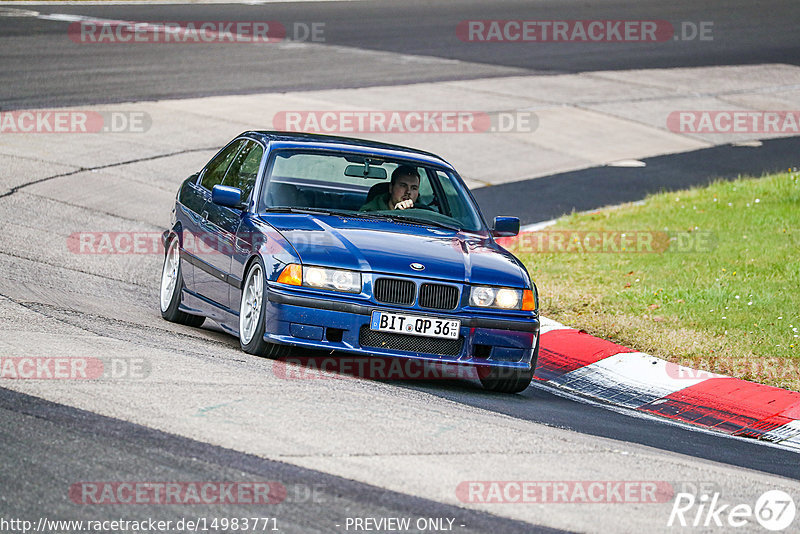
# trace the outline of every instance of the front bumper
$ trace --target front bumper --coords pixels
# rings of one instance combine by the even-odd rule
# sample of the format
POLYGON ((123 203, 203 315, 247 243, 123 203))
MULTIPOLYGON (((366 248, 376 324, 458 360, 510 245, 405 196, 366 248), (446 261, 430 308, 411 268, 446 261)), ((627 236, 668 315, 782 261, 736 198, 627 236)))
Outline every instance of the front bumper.
POLYGON ((404 357, 433 361, 520 368, 530 368, 539 332, 539 317, 501 318, 488 315, 412 310, 390 305, 358 303, 296 294, 271 287, 265 302, 267 318, 265 339, 270 342, 310 348, 343 351, 367 355, 404 357), (369 329, 370 315, 373 310, 431 316, 461 320, 460 338, 456 341, 400 334, 378 333, 369 329))

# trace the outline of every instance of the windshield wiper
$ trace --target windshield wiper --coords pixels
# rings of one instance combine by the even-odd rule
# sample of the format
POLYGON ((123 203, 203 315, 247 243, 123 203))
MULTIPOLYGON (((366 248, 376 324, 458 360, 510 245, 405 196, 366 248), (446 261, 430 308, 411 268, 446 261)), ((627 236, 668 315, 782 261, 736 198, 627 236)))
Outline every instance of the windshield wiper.
POLYGON ((328 211, 314 208, 300 208, 284 206, 279 207, 274 207, 266 208, 264 212, 271 213, 297 213, 302 214, 321 215, 328 214, 328 211))
POLYGON ((375 219, 382 218, 381 216, 369 213, 353 211, 319 208, 307 208, 285 207, 272 207, 265 210, 268 213, 294 213, 316 215, 332 215, 351 218, 355 217, 375 219))
POLYGON ((393 221, 403 223, 408 223, 426 226, 435 226, 457 231, 462 231, 461 227, 456 225, 443 222, 426 219, 422 219, 409 217, 405 217, 401 215, 384 215, 393 221))
POLYGON ((352 218, 355 217, 359 218, 376 219, 381 217, 372 213, 356 211, 336 210, 328 210, 327 209, 328 213, 344 217, 348 217, 352 218))

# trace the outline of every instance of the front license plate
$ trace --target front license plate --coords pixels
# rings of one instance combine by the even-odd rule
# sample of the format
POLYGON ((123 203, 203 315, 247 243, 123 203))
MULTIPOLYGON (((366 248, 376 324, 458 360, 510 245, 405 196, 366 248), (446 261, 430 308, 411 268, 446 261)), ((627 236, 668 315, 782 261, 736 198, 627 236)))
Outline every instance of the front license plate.
POLYGON ((372 311, 370 326, 371 330, 390 332, 410 335, 454 339, 458 339, 460 327, 460 320, 455 320, 391 313, 379 311, 372 311))

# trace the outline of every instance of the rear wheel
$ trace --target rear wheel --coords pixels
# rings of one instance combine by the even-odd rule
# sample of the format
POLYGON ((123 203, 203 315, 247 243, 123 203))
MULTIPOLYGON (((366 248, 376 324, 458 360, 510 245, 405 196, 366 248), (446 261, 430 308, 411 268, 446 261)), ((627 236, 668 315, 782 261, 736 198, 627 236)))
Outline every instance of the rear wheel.
POLYGON ((529 369, 525 369, 501 367, 484 367, 479 370, 479 377, 481 382, 485 389, 492 391, 504 393, 516 393, 521 392, 528 388, 532 381, 538 360, 539 346, 539 336, 537 333, 537 340, 536 345, 529 369))
POLYGON ((242 350, 248 353, 271 358, 287 357, 292 347, 270 343, 264 340, 266 316, 264 303, 265 291, 265 278, 263 266, 260 258, 253 262, 247 273, 242 291, 239 320, 239 337, 242 350))
POLYGON ((163 266, 160 289, 160 308, 162 317, 171 322, 197 327, 203 324, 205 317, 194 315, 181 311, 179 307, 181 300, 181 292, 183 288, 183 280, 180 266, 179 247, 179 241, 177 237, 172 237, 168 243, 163 266))

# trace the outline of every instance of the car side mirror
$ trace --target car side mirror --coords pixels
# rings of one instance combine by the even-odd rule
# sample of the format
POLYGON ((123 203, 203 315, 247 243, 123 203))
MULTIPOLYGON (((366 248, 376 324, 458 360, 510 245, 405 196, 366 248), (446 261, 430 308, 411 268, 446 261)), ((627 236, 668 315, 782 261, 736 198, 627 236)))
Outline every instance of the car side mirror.
POLYGON ((520 230, 520 220, 516 217, 499 216, 495 217, 492 231, 492 235, 496 237, 512 237, 518 235, 520 230))
POLYGON ((241 210, 244 209, 241 198, 241 190, 234 187, 219 185, 215 185, 212 190, 212 203, 222 206, 241 210))

